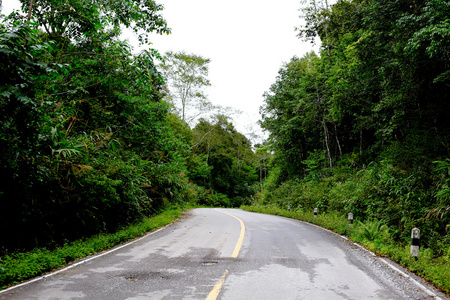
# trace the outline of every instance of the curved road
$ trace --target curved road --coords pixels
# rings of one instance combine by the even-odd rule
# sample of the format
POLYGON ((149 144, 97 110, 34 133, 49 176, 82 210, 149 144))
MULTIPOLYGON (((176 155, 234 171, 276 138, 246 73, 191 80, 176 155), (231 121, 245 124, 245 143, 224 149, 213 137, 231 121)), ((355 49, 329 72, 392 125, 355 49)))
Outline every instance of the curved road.
POLYGON ((414 276, 392 263, 374 256, 335 234, 306 223, 281 217, 247 212, 241 210, 204 208, 192 210, 180 221, 131 243, 83 260, 64 269, 31 282, 0 292, 0 299, 35 299, 43 300, 66 299, 125 299, 129 300, 164 299, 323 299, 449 299, 421 280, 409 278, 414 276))

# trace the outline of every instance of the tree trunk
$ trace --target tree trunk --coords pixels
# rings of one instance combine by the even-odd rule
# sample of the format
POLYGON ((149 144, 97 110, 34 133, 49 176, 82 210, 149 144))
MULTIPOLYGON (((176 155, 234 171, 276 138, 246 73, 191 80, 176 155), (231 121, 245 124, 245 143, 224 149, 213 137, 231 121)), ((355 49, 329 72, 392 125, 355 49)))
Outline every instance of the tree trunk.
POLYGON ((32 9, 34 2, 34 0, 30 0, 28 11, 27 22, 30 22, 31 18, 32 9))
POLYGON ((335 123, 333 123, 335 130, 335 135, 337 144, 339 151, 341 157, 342 155, 342 151, 340 143, 337 132, 337 127, 335 123))
POLYGON ((262 167, 261 160, 259 161, 260 175, 260 184, 262 188, 262 180, 263 182, 262 173, 262 167))
POLYGON ((332 169, 333 168, 331 154, 328 141, 328 130, 324 116, 324 111, 321 104, 321 100, 318 89, 317 79, 314 80, 316 80, 315 84, 316 90, 316 95, 318 103, 320 114, 321 112, 321 120, 322 126, 324 130, 324 139, 327 151, 329 161, 330 169, 332 169))
POLYGON ((328 129, 325 121, 323 117, 322 119, 322 124, 324 131, 324 139, 327 151, 329 161, 330 169, 333 169, 332 162, 331 154, 328 141, 328 129))
POLYGON ((360 129, 360 157, 362 154, 362 146, 363 140, 362 129, 360 129))
MULTIPOLYGON (((327 50, 328 57, 331 63, 331 58, 330 47, 328 31, 328 23, 325 23, 325 32, 326 36, 327 50)), ((328 3, 328 2, 329 1, 325 0, 325 8, 328 13, 329 8, 328 3)), ((327 22, 327 20, 324 21, 327 22)))

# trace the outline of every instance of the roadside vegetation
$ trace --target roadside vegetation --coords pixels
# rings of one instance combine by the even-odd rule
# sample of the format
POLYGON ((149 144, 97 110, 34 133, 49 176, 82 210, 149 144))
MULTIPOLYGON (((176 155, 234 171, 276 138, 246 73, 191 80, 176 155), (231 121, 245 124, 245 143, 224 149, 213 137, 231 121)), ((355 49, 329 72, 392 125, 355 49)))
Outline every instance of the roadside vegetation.
POLYGON ((89 241, 111 247, 115 241, 122 242, 123 229, 173 207, 187 204, 235 207, 252 204, 247 209, 286 213, 306 220, 315 207, 321 216, 312 220, 363 243, 382 255, 388 255, 449 292, 449 272, 440 267, 449 264, 450 248, 450 62, 449 2, 444 0, 394 1, 341 0, 330 6, 327 1, 311 0, 302 9, 303 25, 296 30, 300 39, 321 43, 320 52, 293 58, 282 66, 274 83, 264 95, 260 124, 270 135, 262 145, 253 145, 231 122, 231 108, 213 106, 203 90, 211 84, 207 78, 209 59, 194 54, 169 52, 163 55, 150 47, 149 33, 170 34, 170 29, 162 16, 163 7, 152 0, 86 1, 21 0, 23 10, 0 19, 0 212, 0 277, 4 286, 47 271, 83 255, 102 250, 93 246, 70 248, 81 241, 89 241), (421 229, 421 258, 415 262, 406 252, 413 227, 421 229), (147 49, 137 54, 129 43, 121 39, 122 28, 128 28, 147 49), (351 212, 355 217, 355 226, 349 229, 344 216, 351 212))
POLYGON ((266 144, 273 157, 268 164, 268 176, 253 199, 251 209, 287 214, 316 223, 347 235, 383 255, 387 255, 449 292, 450 220, 450 128, 449 123, 450 69, 450 29, 448 25, 449 3, 441 0, 407 1, 339 1, 330 7, 327 1, 311 0, 302 9, 303 25, 297 29, 299 38, 314 42, 321 39, 321 54, 309 53, 301 57, 295 57, 281 67, 278 77, 267 93, 261 111, 261 126, 271 134, 266 144), (411 231, 415 226, 421 230, 421 256, 417 262, 408 255, 411 231), (344 218, 349 212, 355 215, 355 226, 351 231, 344 218), (315 207, 322 215, 316 220, 311 217, 315 207))
MULTIPOLYGON (((164 7, 152 1, 118 1, 105 4, 101 1, 24 1, 22 10, 0 19, 0 183, 0 229, 2 236, 0 255, 17 251, 27 251, 37 247, 59 247, 65 243, 101 233, 112 233, 129 224, 160 212, 173 205, 188 203, 229 206, 239 206, 253 192, 250 187, 259 179, 257 159, 249 140, 235 129, 229 117, 212 110, 188 125, 174 103, 178 99, 172 95, 158 65, 165 62, 163 55, 150 48, 149 33, 169 34, 170 30, 160 13, 164 7), (142 45, 148 49, 136 54, 129 42, 121 40, 121 31, 126 27, 139 37, 142 45)), ((169 77, 174 85, 186 85, 196 89, 197 93, 184 95, 183 111, 207 111, 195 106, 187 108, 200 93, 197 81, 203 82, 208 74, 207 60, 191 54, 184 54, 177 63, 168 64, 165 73, 198 73, 196 80, 182 76, 169 77)))

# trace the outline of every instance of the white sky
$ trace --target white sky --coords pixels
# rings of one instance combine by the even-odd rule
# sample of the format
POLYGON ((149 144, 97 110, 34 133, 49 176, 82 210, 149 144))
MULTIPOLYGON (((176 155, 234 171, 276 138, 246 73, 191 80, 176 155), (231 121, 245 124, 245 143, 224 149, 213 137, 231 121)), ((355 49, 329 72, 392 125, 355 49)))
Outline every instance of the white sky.
MULTIPOLYGON (((313 49, 311 44, 300 41, 296 36, 295 27, 300 25, 301 21, 299 17, 300 0, 230 0, 226 1, 204 0, 156 0, 166 7, 162 13, 172 31, 172 35, 154 35, 152 39, 153 47, 161 53, 171 50, 176 52, 183 51, 196 54, 211 59, 209 76, 212 86, 206 91, 211 102, 224 106, 231 106, 244 112, 234 123, 238 130, 246 135, 252 126, 254 131, 258 130, 257 122, 260 118, 259 109, 263 102, 263 93, 269 90, 271 84, 275 82, 278 71, 284 62, 288 62, 295 54, 300 57, 311 50, 317 50, 317 46, 313 49)), ((11 11, 11 7, 18 7, 18 0, 3 0, 3 13, 7 14, 11 11)), ((136 39, 130 37, 131 42, 136 39)))

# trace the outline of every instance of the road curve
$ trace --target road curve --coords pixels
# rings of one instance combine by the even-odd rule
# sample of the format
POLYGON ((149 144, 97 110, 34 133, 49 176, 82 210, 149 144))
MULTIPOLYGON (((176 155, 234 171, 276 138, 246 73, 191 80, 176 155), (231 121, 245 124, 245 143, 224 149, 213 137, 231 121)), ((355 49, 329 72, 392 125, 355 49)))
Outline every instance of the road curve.
POLYGON ((83 260, 77 265, 24 285, 0 292, 0 299, 43 300, 66 299, 125 299, 130 300, 153 299, 356 299, 432 299, 433 292, 443 299, 447 298, 422 282, 413 281, 389 267, 378 258, 334 234, 309 224, 281 217, 247 212, 240 210, 203 208, 189 211, 182 220, 123 247, 118 247, 109 252, 83 260))

